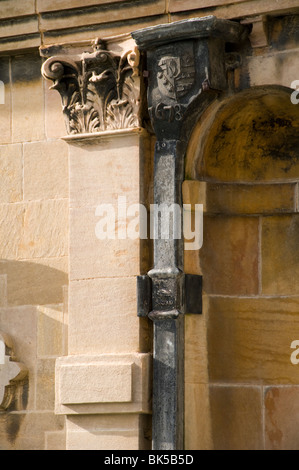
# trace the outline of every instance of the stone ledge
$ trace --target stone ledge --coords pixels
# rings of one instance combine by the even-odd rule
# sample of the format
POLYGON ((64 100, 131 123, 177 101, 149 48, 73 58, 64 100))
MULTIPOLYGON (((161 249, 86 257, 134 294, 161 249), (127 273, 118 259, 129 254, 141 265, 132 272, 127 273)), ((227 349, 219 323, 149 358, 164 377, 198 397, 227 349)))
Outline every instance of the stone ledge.
POLYGON ((216 215, 260 215, 283 214, 292 214, 298 212, 297 207, 297 182, 265 183, 258 184, 226 183, 207 182, 195 180, 185 180, 182 187, 184 204, 191 204, 193 211, 196 204, 203 204, 203 209, 206 214, 216 215))
POLYGON ((90 133, 72 134, 67 135, 60 138, 69 143, 79 143, 83 142, 88 143, 92 143, 98 142, 102 140, 113 139, 119 137, 129 136, 133 135, 148 136, 148 132, 143 128, 139 127, 130 128, 111 130, 90 133))
POLYGON ((205 15, 213 14, 219 18, 235 19, 256 16, 260 14, 267 14, 276 15, 286 13, 298 12, 298 5, 294 4, 294 0, 281 0, 275 2, 267 0, 249 0, 245 1, 241 0, 234 1, 222 0, 208 0, 204 9, 202 4, 199 4, 193 0, 170 0, 169 7, 169 13, 176 13, 170 18, 174 21, 184 18, 199 16, 204 11, 205 15))
MULTIPOLYGON (((41 0, 37 0, 37 10, 39 13, 43 12, 54 11, 58 11, 77 8, 85 8, 91 6, 98 6, 99 2, 96 0, 41 0)), ((101 0, 101 4, 112 3, 117 3, 123 0, 101 0)))
POLYGON ((43 32, 50 31, 65 30, 71 27, 73 28, 90 26, 98 24, 100 19, 100 24, 131 21, 135 19, 145 18, 165 14, 165 0, 127 0, 127 1, 108 3, 102 3, 95 5, 63 10, 59 8, 55 11, 44 12, 40 12, 40 30, 43 32))
POLYGON ((39 33, 39 27, 38 18, 35 14, 31 16, 29 16, 22 18, 16 18, 1 20, 0 23, 1 39, 9 37, 20 36, 24 36, 35 33, 39 33))
POLYGON ((56 362, 56 389, 55 410, 56 414, 99 414, 122 413, 150 413, 151 387, 151 354, 136 354, 121 354, 117 355, 111 354, 96 356, 69 356, 58 358, 56 362))
POLYGON ((21 2, 18 0, 1 0, 1 19, 12 18, 14 19, 20 17, 31 15, 35 14, 35 0, 26 0, 21 2))

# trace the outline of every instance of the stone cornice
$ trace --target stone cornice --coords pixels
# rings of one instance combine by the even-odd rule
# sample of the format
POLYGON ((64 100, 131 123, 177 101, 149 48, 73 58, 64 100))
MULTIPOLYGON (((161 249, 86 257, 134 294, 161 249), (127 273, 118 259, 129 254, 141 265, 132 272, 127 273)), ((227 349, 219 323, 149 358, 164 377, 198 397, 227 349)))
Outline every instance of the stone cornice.
POLYGON ((212 14, 221 18, 246 20, 261 15, 274 15, 295 14, 299 12, 298 2, 291 0, 281 0, 277 2, 266 0, 254 0, 233 2, 226 0, 219 1, 215 8, 214 1, 207 2, 204 9, 198 8, 197 3, 192 0, 179 1, 175 0, 167 2, 169 8, 165 9, 165 0, 129 0, 125 1, 117 0, 102 0, 101 5, 95 0, 62 0, 56 3, 49 0, 28 0, 24 3, 17 0, 1 0, 0 39, 0 54, 8 54, 15 51, 24 52, 37 49, 42 46, 65 43, 71 44, 75 41, 87 41, 92 37, 100 36, 104 37, 126 33, 136 29, 177 20, 203 16, 212 14))
POLYGON ((134 33, 133 36, 137 43, 140 50, 148 50, 162 45, 185 40, 209 38, 209 37, 220 38, 224 41, 234 43, 244 40, 248 36, 249 30, 243 26, 236 22, 234 23, 230 21, 216 18, 215 16, 207 16, 209 17, 193 18, 189 19, 188 21, 184 20, 164 25, 149 27, 134 33))

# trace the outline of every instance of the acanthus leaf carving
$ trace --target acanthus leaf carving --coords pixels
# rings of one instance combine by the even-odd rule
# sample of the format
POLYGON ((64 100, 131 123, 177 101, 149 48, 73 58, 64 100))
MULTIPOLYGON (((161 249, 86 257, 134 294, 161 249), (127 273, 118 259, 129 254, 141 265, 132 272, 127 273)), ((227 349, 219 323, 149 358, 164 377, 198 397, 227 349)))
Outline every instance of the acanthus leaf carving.
POLYGON ((53 81, 51 88, 56 90, 61 94, 63 112, 65 117, 68 134, 92 133, 109 130, 139 127, 140 88, 139 65, 139 53, 137 48, 127 51, 120 55, 107 50, 103 41, 97 40, 94 43, 94 53, 87 52, 77 56, 55 56, 50 58, 43 64, 42 73, 44 77, 53 81))

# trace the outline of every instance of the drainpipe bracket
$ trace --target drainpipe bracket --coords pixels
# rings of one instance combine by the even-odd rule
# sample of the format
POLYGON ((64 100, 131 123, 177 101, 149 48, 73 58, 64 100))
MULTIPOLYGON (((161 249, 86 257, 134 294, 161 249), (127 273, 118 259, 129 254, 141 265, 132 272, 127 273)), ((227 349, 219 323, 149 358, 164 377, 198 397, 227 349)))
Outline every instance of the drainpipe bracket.
MULTIPOLYGON (((137 278, 137 317, 145 317, 149 316, 152 320, 171 318, 177 318, 182 313, 179 309, 152 310, 152 279, 147 275, 139 275, 137 278)), ((202 314, 202 275, 184 274, 184 298, 185 302, 184 311, 187 314, 202 314)))
POLYGON ((152 281, 148 275, 138 275, 137 278, 137 317, 147 317, 150 312, 152 308, 152 281))

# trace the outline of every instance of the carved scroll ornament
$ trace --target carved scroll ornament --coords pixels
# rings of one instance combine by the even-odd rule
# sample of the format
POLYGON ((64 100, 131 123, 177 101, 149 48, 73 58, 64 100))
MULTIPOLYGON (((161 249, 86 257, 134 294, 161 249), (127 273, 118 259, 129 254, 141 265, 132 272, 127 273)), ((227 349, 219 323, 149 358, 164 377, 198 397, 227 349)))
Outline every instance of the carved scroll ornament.
POLYGON ((5 334, 0 331, 0 411, 6 410, 14 400, 15 396, 16 385, 26 378, 28 371, 24 365, 24 364, 17 362, 14 353, 12 340, 9 335, 5 334))
POLYGON ((138 48, 126 51, 121 55, 107 50, 103 41, 97 40, 94 43, 94 53, 87 52, 80 55, 51 57, 43 64, 42 73, 45 78, 54 82, 50 88, 58 91, 62 99, 62 105, 68 134, 91 133, 110 130, 139 127, 140 83, 138 70, 139 60, 138 48))

